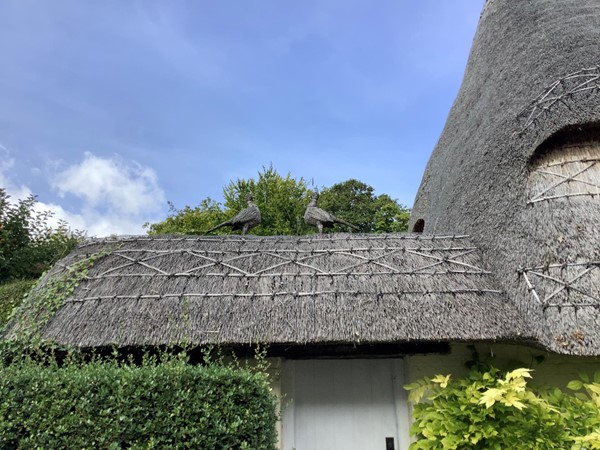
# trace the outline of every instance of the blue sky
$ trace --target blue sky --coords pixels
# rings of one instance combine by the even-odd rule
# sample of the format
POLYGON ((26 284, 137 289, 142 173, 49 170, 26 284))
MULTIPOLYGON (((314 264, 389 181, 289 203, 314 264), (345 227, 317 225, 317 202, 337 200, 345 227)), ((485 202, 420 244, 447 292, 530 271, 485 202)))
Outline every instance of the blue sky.
POLYGON ((222 201, 222 189, 231 179, 255 177, 261 167, 272 165, 279 173, 302 177, 320 188, 355 177, 411 207, 424 169, 460 85, 468 54, 484 0, 382 0, 377 2, 342 0, 275 1, 271 0, 218 1, 40 0, 3 0, 0 5, 0 184, 16 199, 32 193, 38 196, 40 206, 92 236, 144 233, 142 224, 165 218, 168 200, 178 207, 195 206, 206 196, 222 201))

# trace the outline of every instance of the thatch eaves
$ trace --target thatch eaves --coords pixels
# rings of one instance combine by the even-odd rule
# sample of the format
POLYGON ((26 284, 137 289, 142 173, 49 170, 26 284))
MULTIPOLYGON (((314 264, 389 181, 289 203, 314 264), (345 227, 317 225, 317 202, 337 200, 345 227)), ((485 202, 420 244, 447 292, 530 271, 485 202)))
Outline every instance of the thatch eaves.
POLYGON ((517 312, 496 287, 490 274, 482 268, 478 251, 466 236, 424 236, 416 234, 390 234, 380 235, 332 234, 323 236, 282 237, 232 236, 190 237, 174 236, 112 238, 90 241, 59 262, 48 277, 57 277, 78 261, 98 252, 108 250, 108 254, 99 259, 42 332, 45 339, 82 347, 159 345, 187 343, 195 345, 210 344, 375 344, 380 343, 519 340, 526 338, 526 330, 517 312))

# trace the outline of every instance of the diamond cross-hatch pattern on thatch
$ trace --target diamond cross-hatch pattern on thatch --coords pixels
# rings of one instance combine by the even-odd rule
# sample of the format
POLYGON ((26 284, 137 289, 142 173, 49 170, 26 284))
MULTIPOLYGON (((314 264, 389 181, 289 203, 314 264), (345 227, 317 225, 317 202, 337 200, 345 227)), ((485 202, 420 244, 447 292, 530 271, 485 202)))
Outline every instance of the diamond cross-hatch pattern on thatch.
MULTIPOLYGON (((370 240, 368 245, 361 246, 359 239, 349 245, 321 246, 326 248, 258 245, 228 250, 209 246, 172 248, 163 250, 155 247, 115 249, 105 263, 97 264, 87 280, 93 283, 111 278, 152 281, 158 292, 142 292, 136 281, 135 293, 119 292, 118 298, 158 298, 184 296, 218 297, 223 296, 265 296, 280 295, 311 296, 323 294, 365 293, 382 294, 408 294, 486 292, 500 293, 487 287, 489 283, 481 277, 491 274, 480 267, 477 249, 460 241, 461 237, 449 237, 446 242, 423 241, 411 246, 406 240, 372 245, 377 239, 370 240), (174 283, 175 279, 190 280, 190 282, 174 283)), ((85 297, 72 301, 100 300, 103 296, 85 297)))
POLYGON ((439 249, 426 249, 392 248, 369 249, 369 251, 380 250, 379 255, 372 257, 363 256, 355 250, 344 249, 307 251, 279 251, 275 250, 253 251, 241 255, 222 253, 203 253, 188 250, 170 251, 117 251, 113 254, 128 262, 107 270, 96 277, 117 276, 145 276, 152 275, 175 276, 189 276, 201 274, 205 276, 249 276, 286 275, 285 267, 294 267, 306 270, 306 272, 291 271, 294 275, 405 274, 414 274, 421 273, 436 274, 441 268, 444 273, 448 271, 471 273, 488 273, 481 268, 460 260, 465 256, 475 252, 476 248, 448 248, 445 252, 451 251, 451 255, 435 255, 444 252, 439 249), (161 268, 161 259, 177 253, 188 256, 178 268, 161 268), (418 265, 414 259, 410 261, 410 267, 397 264, 397 259, 392 263, 385 262, 392 256, 400 253, 417 256, 418 265), (319 267, 319 261, 325 259, 329 264, 336 262, 342 263, 333 270, 319 267), (132 268, 147 269, 132 273, 121 271, 132 268), (141 259, 128 255, 132 253, 146 253, 141 259), (271 260, 267 265, 259 264, 264 256, 271 260), (218 272, 203 272, 207 269, 222 270, 218 272), (255 267, 253 268, 245 264, 249 259, 255 267), (257 262, 260 269, 256 270, 257 262))
POLYGON ((561 104, 566 105, 568 100, 579 94, 597 94, 600 90, 600 67, 593 67, 580 70, 569 74, 555 81, 549 86, 526 108, 517 116, 518 120, 522 123, 520 130, 514 134, 517 136, 522 135, 525 131, 531 128, 535 128, 539 121, 549 114, 555 106, 561 104))
POLYGON ((82 346, 167 345, 177 343, 244 345, 258 342, 278 345, 434 341, 471 337, 480 340, 519 336, 526 330, 517 311, 497 288, 493 275, 482 266, 480 253, 467 236, 431 236, 411 233, 385 234, 333 234, 326 236, 200 236, 194 237, 162 236, 109 238, 85 242, 54 268, 51 276, 59 276, 79 261, 99 252, 106 255, 96 260, 86 279, 77 286, 45 330, 45 338, 82 346))
POLYGON ((600 276, 600 261, 566 264, 554 264, 523 269, 521 273, 529 291, 536 301, 544 307, 600 307, 600 287, 598 283, 600 276))

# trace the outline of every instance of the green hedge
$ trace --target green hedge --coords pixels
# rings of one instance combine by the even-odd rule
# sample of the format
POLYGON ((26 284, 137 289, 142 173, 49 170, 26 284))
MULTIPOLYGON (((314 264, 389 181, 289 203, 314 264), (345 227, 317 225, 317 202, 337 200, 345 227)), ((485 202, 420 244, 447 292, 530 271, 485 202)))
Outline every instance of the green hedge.
POLYGON ((126 448, 261 449, 274 449, 276 440, 274 400, 266 376, 261 373, 213 364, 208 366, 193 366, 180 361, 135 366, 96 362, 80 365, 68 365, 62 368, 29 363, 0 368, 0 449, 102 448, 117 449, 126 448))
POLYGON ((14 308, 22 303, 24 297, 35 283, 37 280, 21 280, 0 285, 0 330, 6 323, 9 316, 14 308))

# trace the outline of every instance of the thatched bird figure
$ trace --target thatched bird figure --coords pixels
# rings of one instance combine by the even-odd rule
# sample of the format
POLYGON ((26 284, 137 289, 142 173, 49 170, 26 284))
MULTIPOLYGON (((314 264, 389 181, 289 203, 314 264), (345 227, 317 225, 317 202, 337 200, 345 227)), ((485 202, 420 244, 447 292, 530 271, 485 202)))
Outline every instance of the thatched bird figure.
POLYGON ((317 207, 318 194, 314 191, 312 194, 311 200, 307 207, 304 215, 304 219, 307 224, 317 226, 320 235, 323 233, 323 228, 332 228, 336 223, 344 225, 357 231, 360 229, 352 224, 342 219, 338 218, 332 214, 322 209, 317 207))
POLYGON ((207 234, 224 226, 228 226, 235 230, 242 230, 243 235, 247 234, 248 230, 260 224, 261 220, 261 216, 260 211, 256 204, 253 201, 253 197, 250 193, 246 198, 248 207, 244 209, 232 218, 212 228, 205 233, 207 234))

